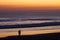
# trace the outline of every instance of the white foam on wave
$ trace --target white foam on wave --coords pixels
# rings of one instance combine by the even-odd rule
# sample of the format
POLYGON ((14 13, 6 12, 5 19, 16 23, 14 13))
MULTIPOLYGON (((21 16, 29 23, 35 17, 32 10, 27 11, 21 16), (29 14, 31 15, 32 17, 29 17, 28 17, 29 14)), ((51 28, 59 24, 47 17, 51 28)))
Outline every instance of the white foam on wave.
POLYGON ((36 20, 37 21, 31 20, 27 20, 29 21, 12 21, 4 22, 0 22, 0 25, 11 25, 22 24, 29 24, 40 23, 51 22, 60 22, 60 20, 57 21, 53 20, 48 20, 42 21, 38 20, 40 21, 36 20))

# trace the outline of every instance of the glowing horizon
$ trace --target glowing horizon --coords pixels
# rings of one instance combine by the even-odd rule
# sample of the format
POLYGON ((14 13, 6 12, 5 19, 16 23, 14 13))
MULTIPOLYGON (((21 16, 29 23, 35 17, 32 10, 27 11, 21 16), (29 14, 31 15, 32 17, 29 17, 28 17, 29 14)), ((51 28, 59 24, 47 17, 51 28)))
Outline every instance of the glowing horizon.
POLYGON ((7 7, 5 6, 9 7, 13 7, 11 8, 15 7, 17 8, 20 7, 30 8, 28 7, 33 8, 35 7, 40 8, 45 8, 56 9, 60 9, 60 0, 0 0, 0 6, 5 7, 3 6, 7 7))

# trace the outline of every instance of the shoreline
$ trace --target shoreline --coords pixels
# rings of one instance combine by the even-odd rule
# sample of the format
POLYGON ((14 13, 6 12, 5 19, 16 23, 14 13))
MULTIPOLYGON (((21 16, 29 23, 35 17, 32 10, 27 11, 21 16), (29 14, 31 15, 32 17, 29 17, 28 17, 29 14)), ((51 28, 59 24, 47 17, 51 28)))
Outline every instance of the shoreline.
MULTIPOLYGON (((60 29, 55 29, 53 30, 42 30, 36 31, 38 30, 34 31, 21 31, 21 35, 30 35, 41 34, 53 33, 55 33, 60 32, 60 29)), ((5 33, 0 33, 0 38, 6 37, 9 36, 18 35, 18 32, 7 32, 5 33)))

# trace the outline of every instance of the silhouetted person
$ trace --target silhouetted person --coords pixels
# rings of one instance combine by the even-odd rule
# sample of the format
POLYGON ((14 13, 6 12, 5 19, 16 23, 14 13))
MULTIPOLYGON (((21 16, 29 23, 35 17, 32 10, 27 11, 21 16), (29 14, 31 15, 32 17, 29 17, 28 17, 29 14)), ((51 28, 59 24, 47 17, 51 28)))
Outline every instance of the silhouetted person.
POLYGON ((19 29, 18 33, 19 37, 21 35, 21 31, 19 29))
POLYGON ((21 39, 21 32, 22 31, 18 30, 18 39, 22 40, 21 39))

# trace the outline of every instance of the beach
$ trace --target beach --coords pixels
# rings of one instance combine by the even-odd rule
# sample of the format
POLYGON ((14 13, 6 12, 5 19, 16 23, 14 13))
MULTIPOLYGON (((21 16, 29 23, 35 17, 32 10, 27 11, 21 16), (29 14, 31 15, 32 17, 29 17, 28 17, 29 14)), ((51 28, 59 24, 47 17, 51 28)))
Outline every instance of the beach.
MULTIPOLYGON (((53 33, 60 32, 60 29, 51 29, 49 30, 37 30, 25 31, 21 31, 21 35, 31 35, 40 34, 44 34, 53 33)), ((7 37, 7 36, 11 36, 18 35, 18 31, 14 31, 16 32, 6 32, 0 33, 0 38, 7 37)))

